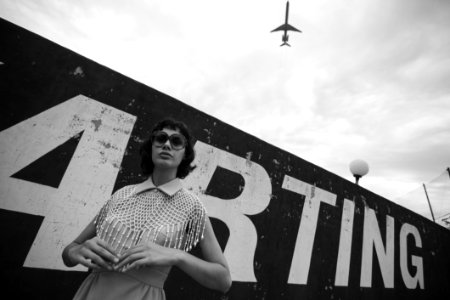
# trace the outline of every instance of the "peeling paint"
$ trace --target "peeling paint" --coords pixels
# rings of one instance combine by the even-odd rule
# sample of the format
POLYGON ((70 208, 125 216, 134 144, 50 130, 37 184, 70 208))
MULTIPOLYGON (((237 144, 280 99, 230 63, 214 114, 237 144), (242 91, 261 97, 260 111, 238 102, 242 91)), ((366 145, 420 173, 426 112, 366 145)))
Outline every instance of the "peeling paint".
POLYGON ((252 161, 251 163, 251 158, 253 153, 250 151, 246 153, 246 163, 247 165, 251 165, 252 161))
POLYGON ((120 133, 127 134, 125 135, 130 135, 131 131, 129 130, 128 130, 121 128, 115 128, 111 129, 115 132, 120 133))
POLYGON ((251 157, 253 153, 250 151, 246 153, 246 158, 247 160, 251 160, 251 157))
POLYGON ((135 99, 134 98, 128 103, 128 107, 129 105, 130 107, 134 105, 135 103, 135 99))
POLYGON ((95 127, 94 131, 98 131, 100 126, 102 125, 102 123, 101 119, 97 119, 99 120, 92 120, 91 122, 95 127))
POLYGON ((260 270, 262 266, 262 264, 257 261, 255 261, 254 267, 255 265, 255 270, 260 270))
POLYGON ((112 147, 111 143, 107 142, 109 143, 107 143, 103 141, 98 141, 99 143, 100 144, 104 146, 104 147, 108 149, 112 147))
POLYGON ((366 201, 366 199, 362 194, 361 196, 361 200, 366 208, 367 206, 368 208, 368 205, 366 201))
POLYGON ((138 136, 132 136, 132 140, 135 142, 139 143, 143 143, 144 141, 144 139, 142 139, 138 136))
POLYGON ((72 75, 82 77, 86 76, 84 74, 84 73, 83 69, 79 66, 72 72, 72 75))

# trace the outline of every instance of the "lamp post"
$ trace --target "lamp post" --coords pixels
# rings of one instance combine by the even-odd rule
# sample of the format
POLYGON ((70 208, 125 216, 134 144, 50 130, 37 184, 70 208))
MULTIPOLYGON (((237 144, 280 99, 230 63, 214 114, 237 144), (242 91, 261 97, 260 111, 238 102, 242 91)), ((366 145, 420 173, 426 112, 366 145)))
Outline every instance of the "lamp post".
POLYGON ((351 172, 355 178, 355 184, 358 185, 359 179, 368 173, 369 169, 368 163, 360 159, 356 159, 351 162, 349 166, 351 172))

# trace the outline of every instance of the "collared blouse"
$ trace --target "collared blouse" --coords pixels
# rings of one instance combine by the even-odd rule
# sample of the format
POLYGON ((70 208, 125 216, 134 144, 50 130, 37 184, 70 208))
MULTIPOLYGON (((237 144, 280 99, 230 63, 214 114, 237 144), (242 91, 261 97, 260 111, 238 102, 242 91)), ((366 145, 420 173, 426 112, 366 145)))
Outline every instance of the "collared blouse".
POLYGON ((150 177, 149 179, 139 184, 126 186, 116 191, 100 210, 95 220, 97 236, 104 240, 119 254, 135 245, 151 241, 163 246, 188 251, 198 243, 203 236, 205 226, 206 210, 197 196, 184 188, 178 178, 159 186, 155 186, 150 177))

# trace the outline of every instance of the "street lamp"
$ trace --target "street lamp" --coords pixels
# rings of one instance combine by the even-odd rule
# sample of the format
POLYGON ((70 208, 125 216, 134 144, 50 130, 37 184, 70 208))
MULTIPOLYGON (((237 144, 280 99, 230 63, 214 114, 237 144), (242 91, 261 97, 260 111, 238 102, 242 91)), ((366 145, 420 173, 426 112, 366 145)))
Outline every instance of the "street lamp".
POLYGON ((355 178, 355 184, 357 184, 358 186, 359 179, 368 173, 369 169, 368 163, 363 160, 359 159, 356 159, 351 162, 349 166, 351 172, 355 178))

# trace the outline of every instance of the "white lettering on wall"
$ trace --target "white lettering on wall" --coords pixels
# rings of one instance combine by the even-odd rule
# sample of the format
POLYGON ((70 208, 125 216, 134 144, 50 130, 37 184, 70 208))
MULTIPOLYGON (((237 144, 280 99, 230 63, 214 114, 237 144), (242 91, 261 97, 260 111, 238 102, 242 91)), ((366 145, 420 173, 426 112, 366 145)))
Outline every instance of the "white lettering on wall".
MULTIPOLYGON (((110 196, 135 122, 136 117, 84 96, 78 96, 0 132, 0 192, 2 196, 0 208, 45 217, 24 263, 25 267, 66 270, 60 257, 63 247, 76 237, 110 196), (81 132, 82 136, 58 188, 10 177, 81 132)), ((184 180, 184 184, 200 197, 211 216, 224 222, 230 230, 230 236, 224 252, 230 267, 233 281, 257 282, 254 271, 254 256, 257 244, 257 230, 247 215, 255 215, 265 210, 270 202, 272 190, 270 179, 265 169, 259 164, 198 141, 195 146, 197 168, 184 180), (224 200, 204 193, 218 166, 241 175, 245 183, 241 193, 237 198, 224 200)), ((307 284, 321 203, 336 206, 336 195, 292 177, 285 175, 281 188, 306 196, 288 278, 290 284, 307 284)), ((374 247, 385 287, 394 288, 394 218, 386 215, 386 237, 384 245, 374 210, 365 206, 360 286, 371 287, 372 282, 374 247)), ((401 274, 407 289, 424 288, 424 273, 423 258, 415 255, 408 256, 408 237, 413 237, 416 247, 422 248, 422 241, 418 229, 412 225, 406 223, 401 226, 399 241, 401 274), (416 269, 411 272, 408 266, 409 257, 411 266, 416 269)), ((351 260, 360 258, 352 257, 352 250, 355 203, 344 198, 335 279, 335 286, 348 286, 351 260)), ((75 270, 87 270, 79 265, 75 270)))
POLYGON ((354 202, 346 199, 344 199, 344 203, 341 221, 341 225, 339 247, 337 264, 335 282, 335 286, 348 286, 348 282, 350 266, 352 242, 353 228, 354 214, 355 206, 354 202))
POLYGON ((366 206, 364 210, 364 218, 363 241, 360 287, 371 287, 372 285, 373 248, 375 247, 376 252, 379 263, 385 288, 394 288, 394 218, 386 214, 386 247, 384 247, 377 220, 374 210, 366 206))
POLYGON ((298 232, 294 253, 292 260, 288 283, 297 284, 307 284, 307 281, 309 272, 313 246, 318 220, 320 205, 322 202, 334 206, 336 201, 336 195, 324 190, 289 176, 285 175, 282 185, 283 189, 289 190, 301 195, 305 195, 305 202, 303 208, 299 231, 298 232))
MULTIPOLYGON (((64 246, 74 239, 88 223, 111 194, 136 117, 84 96, 79 95, 9 128, 0 133, 1 150, 0 155, 0 193, 2 197, 1 208, 45 217, 24 264, 27 267, 51 269, 66 269, 62 262, 61 255, 64 246), (52 187, 9 177, 82 131, 84 132, 58 188, 52 187)), ((85 270, 85 267, 77 267, 78 270, 85 270)))
POLYGON ((406 223, 402 225, 400 232, 400 267, 403 280, 405 284, 408 289, 415 289, 418 284, 421 289, 424 289, 423 259, 420 257, 412 255, 411 259, 411 263, 416 269, 416 273, 414 277, 410 272, 409 274, 408 265, 408 256, 407 241, 408 235, 412 235, 415 242, 415 246, 421 248, 422 244, 421 238, 419 232, 417 228, 410 224, 406 223))
POLYGON ((189 188, 201 198, 210 216, 221 220, 227 225, 230 231, 230 236, 225 249, 224 254, 230 267, 231 276, 233 281, 250 282, 256 282, 253 265, 254 257, 257 241, 257 234, 255 226, 246 215, 253 215, 262 212, 270 203, 272 189, 270 179, 264 168, 258 164, 199 141, 195 144, 196 158, 194 163, 198 167, 184 180, 184 185, 189 188), (240 195, 236 199, 224 200, 204 193, 215 171, 218 166, 239 174, 244 178, 245 185, 240 195))

